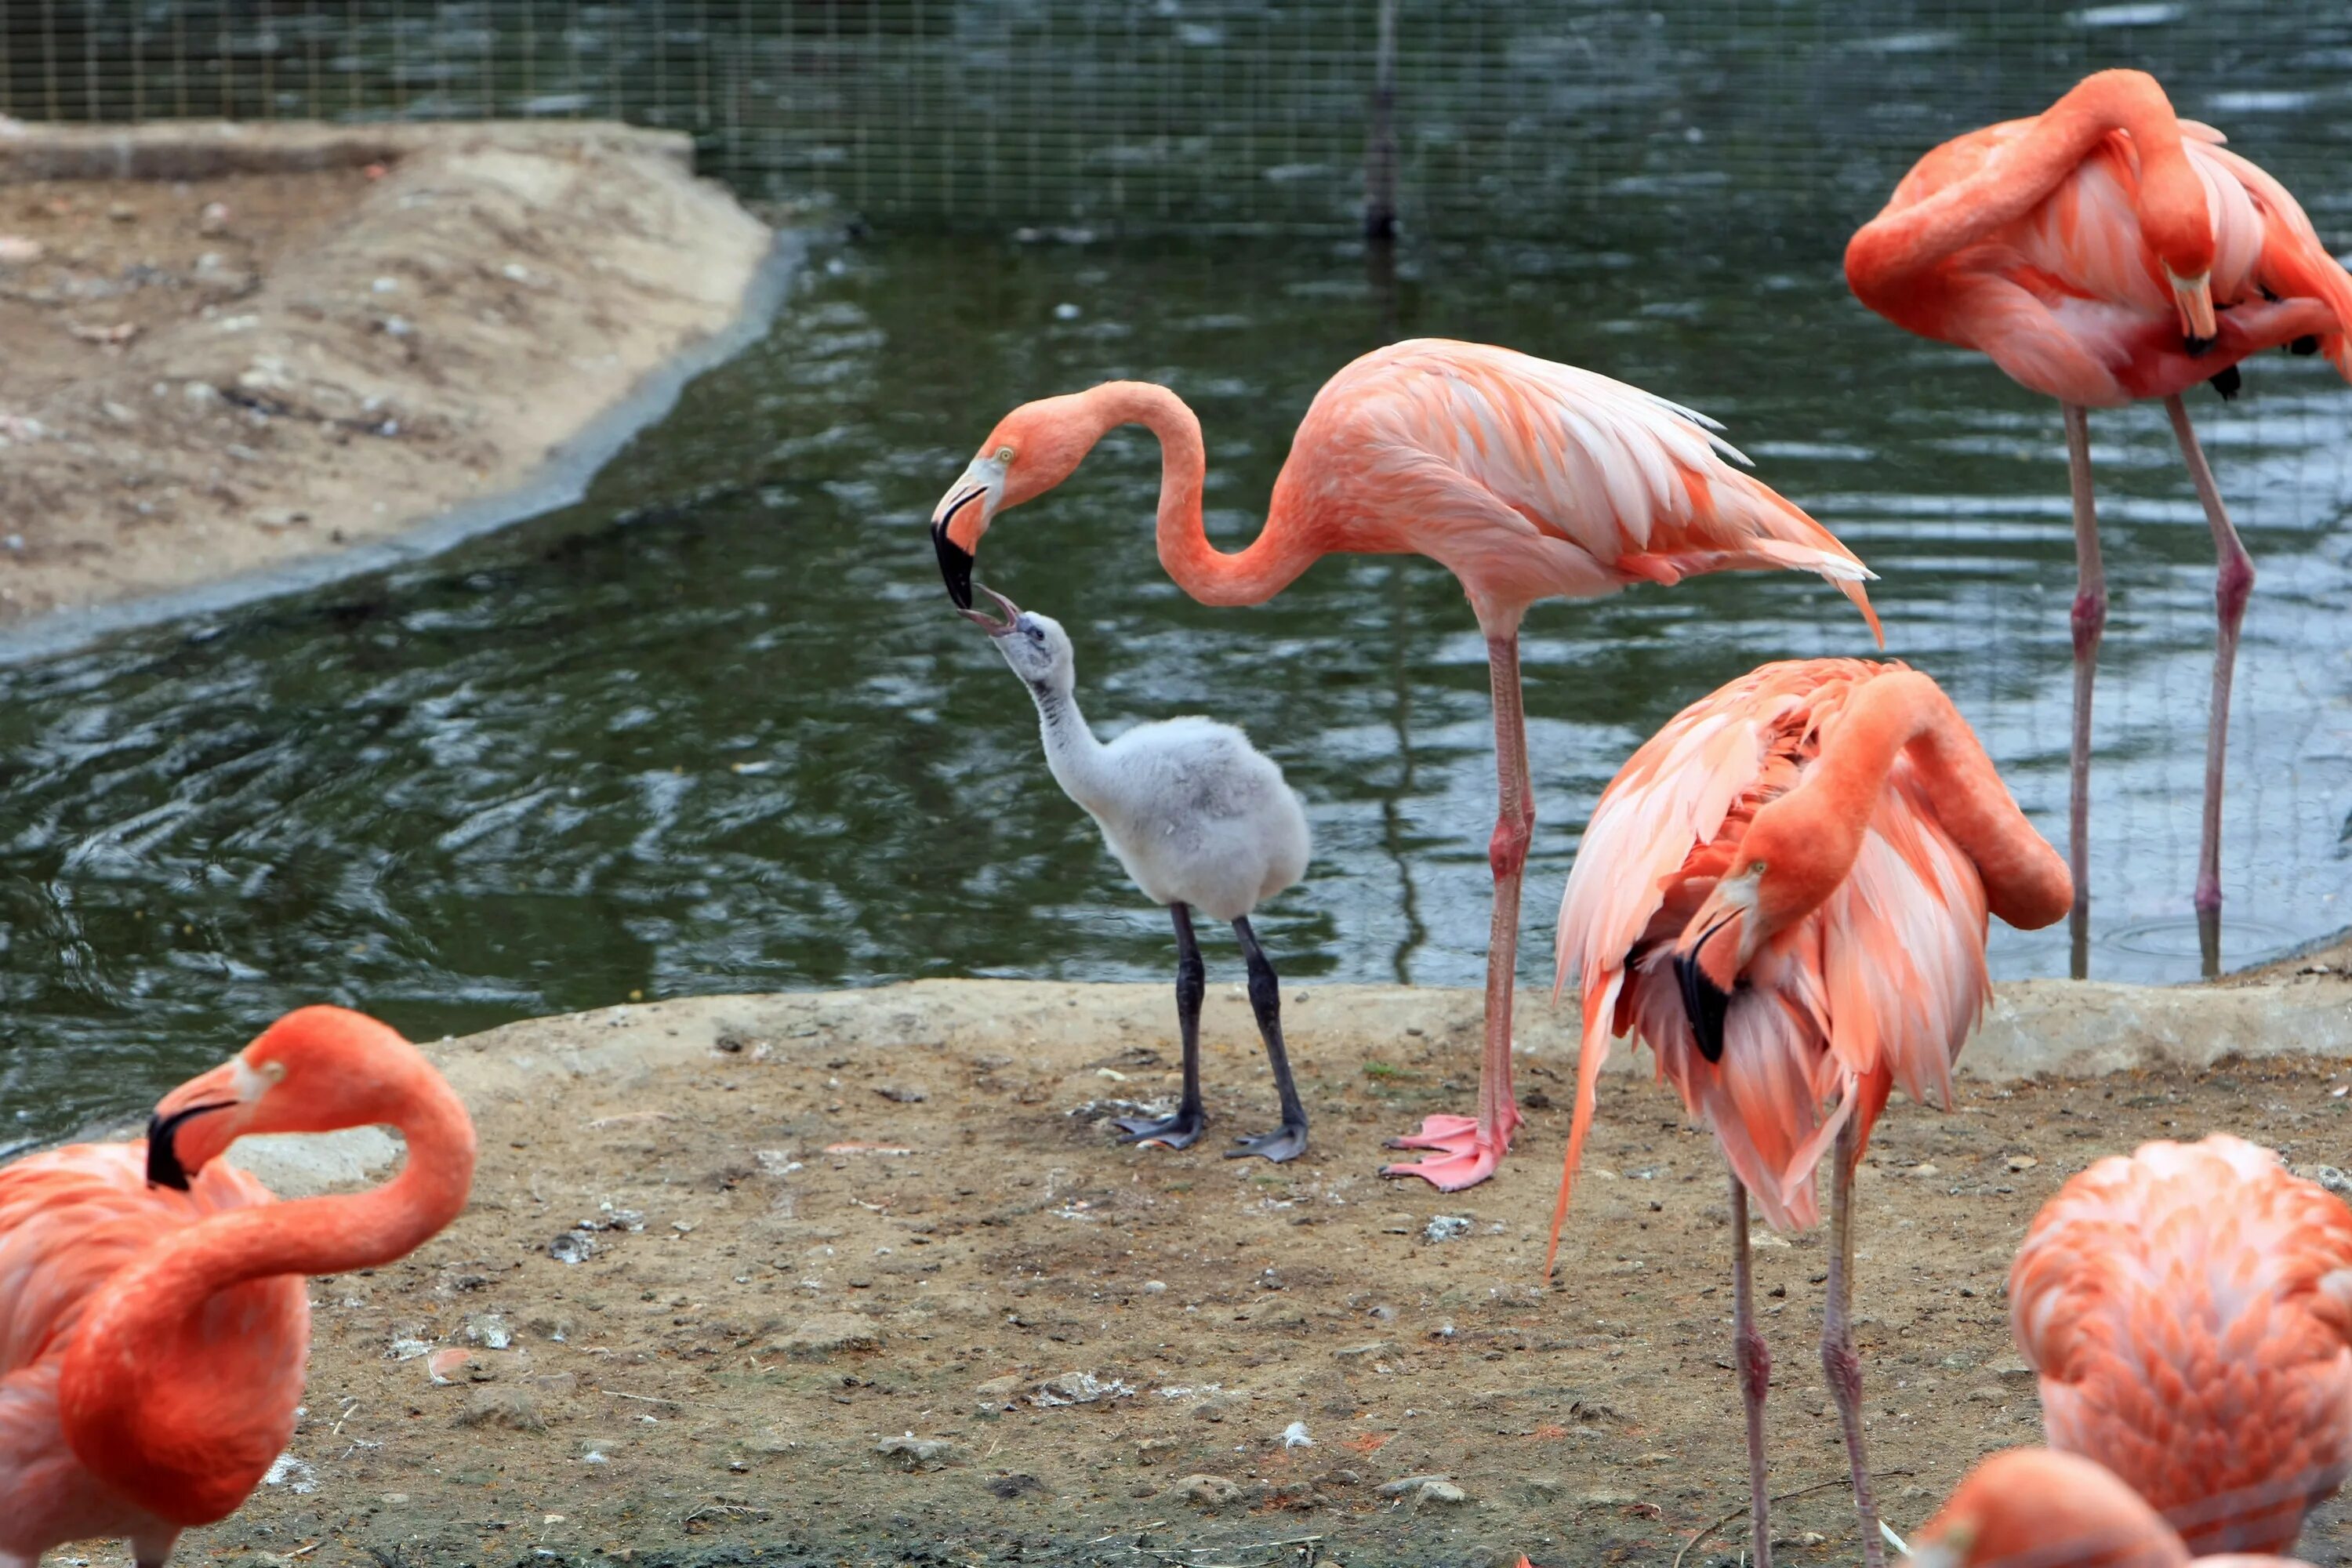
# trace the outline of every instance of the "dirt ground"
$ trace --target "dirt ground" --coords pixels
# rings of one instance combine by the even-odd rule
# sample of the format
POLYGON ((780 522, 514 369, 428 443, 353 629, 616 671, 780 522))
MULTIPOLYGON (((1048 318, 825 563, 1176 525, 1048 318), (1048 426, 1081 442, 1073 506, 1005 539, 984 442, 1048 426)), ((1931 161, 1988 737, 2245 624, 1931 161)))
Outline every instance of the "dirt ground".
POLYGON ((0 622, 226 578, 399 532, 452 508, 510 490, 668 359, 734 321, 772 245, 768 231, 717 186, 695 180, 685 137, 604 125, 490 126, 383 128, 159 126, 131 132, 0 125, 0 341, 8 346, 0 391, 0 622))
MULTIPOLYGON (((1744 1548, 1744 1455, 1728 1361, 1727 1224, 1720 1160, 1644 1071, 1612 1074, 1554 1290, 1538 1277, 1573 1072, 1559 1016, 1530 1016, 1518 1060, 1528 1124, 1500 1179, 1454 1198, 1377 1176, 1384 1137, 1468 1097, 1478 1027, 1474 993, 1297 987, 1286 1006, 1314 1142, 1292 1166, 1220 1159, 1223 1138, 1271 1123, 1274 1096, 1238 987, 1213 988, 1204 1025, 1211 1135, 1187 1152, 1117 1147, 1104 1118, 1173 1093, 1173 1019, 1162 987, 935 983, 861 994, 699 999, 526 1024, 434 1047, 478 1117, 484 1154, 468 1213, 400 1266, 319 1282, 307 1412, 283 1475, 232 1520, 184 1542, 182 1561, 352 1563, 1374 1564, 1507 1563, 1735 1563, 1744 1548)), ((2067 1174, 2147 1139, 2229 1128, 2278 1147, 2299 1166, 2347 1162, 2345 1060, 2276 1057, 2073 1080, 1968 1084, 1955 1114, 1892 1107, 1859 1183, 1859 1299, 1873 1454, 1889 1521, 1916 1527, 1978 1455, 2037 1436, 2035 1389, 2008 1341, 2002 1279, 2026 1222, 2067 1174)), ((1804 1235, 1763 1246, 1757 1285, 1776 1363, 1770 1424, 1785 1563, 1855 1561, 1841 1447, 1815 1359, 1822 1241, 1804 1235)), ((2304 1538, 2313 1563, 2352 1562, 2346 1510, 2331 1505, 2304 1538)))

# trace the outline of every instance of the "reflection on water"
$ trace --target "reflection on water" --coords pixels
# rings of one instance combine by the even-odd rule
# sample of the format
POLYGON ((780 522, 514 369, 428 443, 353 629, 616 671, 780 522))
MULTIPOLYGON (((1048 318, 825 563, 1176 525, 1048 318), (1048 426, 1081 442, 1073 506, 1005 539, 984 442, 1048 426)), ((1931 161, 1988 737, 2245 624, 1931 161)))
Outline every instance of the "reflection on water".
MULTIPOLYGON (((1170 942, 1043 767, 1028 700, 977 632, 946 610, 922 517, 997 416, 1021 398, 1127 374, 1175 385, 1208 429, 1210 530, 1229 545, 1252 531, 1297 418, 1324 376, 1394 330, 1497 340, 1616 374, 1720 417, 1769 479, 1829 521, 1875 569, 1892 651, 1943 679, 2044 832, 2063 831, 2072 555, 2058 413, 1979 362, 1887 328, 1846 299, 1830 265, 1760 278, 1736 268, 1607 262, 1523 247, 1406 249, 1390 293, 1353 245, 1108 248, 897 241, 823 259, 766 342, 699 384, 573 509, 405 571, 0 672, 0 941, 7 946, 5 1086, 25 1137, 136 1106, 291 1003, 324 997, 371 1007, 422 1036, 646 996, 939 974, 1164 978, 1170 942)), ((1101 728, 1198 710, 1245 725, 1311 804, 1318 864, 1260 922, 1287 976, 1475 984, 1481 971, 1493 791, 1483 644, 1443 569, 1415 559, 1330 559, 1265 607, 1211 610, 1175 590, 1150 549, 1157 448, 1132 430, 1110 437, 1074 480, 992 532, 982 574, 1071 628, 1088 712, 1101 728)), ((2242 658, 2223 870, 2233 963, 2344 925, 2347 687, 2345 433, 2352 399, 2315 360, 2252 363, 2243 401, 2191 400, 2260 574, 2242 658)), ((2211 616, 2210 542, 2154 408, 2093 417, 2113 600, 2097 717, 2095 973, 2178 980, 2196 971, 2189 912, 2211 616)), ((1584 814, 1619 761, 1682 704, 1767 658, 1867 651, 1858 617, 1814 579, 1727 575, 1533 613, 1525 647, 1538 806, 1524 979, 1547 980, 1552 912, 1584 814)), ((2063 972, 2063 931, 1995 936, 2000 973, 2063 972)))

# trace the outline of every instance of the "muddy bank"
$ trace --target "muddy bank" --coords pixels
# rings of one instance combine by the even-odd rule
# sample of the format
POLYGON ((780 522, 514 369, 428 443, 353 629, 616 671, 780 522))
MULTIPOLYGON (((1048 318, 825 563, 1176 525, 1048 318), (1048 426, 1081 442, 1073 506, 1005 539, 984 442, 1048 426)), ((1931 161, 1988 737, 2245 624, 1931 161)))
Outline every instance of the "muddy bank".
POLYGON ((419 530, 439 536, 564 499, 535 494, 551 473, 591 467, 657 405, 627 414, 700 346, 715 345, 772 290, 772 236, 719 187, 693 177, 688 138, 615 126, 490 124, 417 127, 156 125, 131 131, 43 126, 0 128, 0 335, 10 350, 0 394, 0 624, 64 638, 121 617, 94 608, 197 587, 333 560, 419 530))
MULTIPOLYGON (((184 1550, 345 1562, 1489 1563, 1670 1563, 1693 1533, 1742 1507, 1744 1466, 1727 1356, 1725 1204, 1714 1146, 1645 1076, 1612 1075, 1555 1290, 1537 1279, 1573 1073, 1563 1021, 1529 997, 1519 1082, 1530 1121, 1500 1180, 1453 1199, 1377 1177, 1383 1137, 1468 1097, 1478 1027, 1475 994, 1342 986, 1295 988, 1287 1013, 1314 1142, 1291 1166, 1220 1159, 1223 1139, 1274 1121, 1274 1097, 1238 987, 1215 987, 1204 1017, 1211 1135, 1183 1153, 1117 1147, 1104 1119, 1172 1094, 1177 1055, 1163 987, 930 982, 869 992, 688 1000, 518 1025, 433 1047, 478 1118, 484 1158, 469 1213, 399 1267, 320 1282, 307 1413, 284 1480, 184 1550)), ((2098 998, 2061 986, 2011 989, 1996 1026, 2105 1075, 2024 1079, 1990 1048, 1953 1115, 1893 1107, 1860 1182, 1859 1302, 1875 1454, 1891 1521, 1915 1526, 1978 1455, 2036 1435, 2034 1389, 2009 1347, 2000 1284, 2025 1222, 2068 1173, 2149 1138, 2235 1129, 2307 1165, 2345 1163, 2347 1068, 2340 1055, 2292 1054, 2295 1030, 2336 1029, 2352 986, 2332 970, 2257 988, 2266 1013, 2217 1023, 2199 991, 2098 998), (2290 1053, 2217 1058, 2222 1028, 2256 1027, 2240 1045, 2290 1053)), ((1815 1359, 1822 1240, 1803 1236, 1760 1251, 1758 1278, 1777 1366, 1770 1429, 1781 1490, 1837 1479, 1843 1455, 1815 1359)), ((1852 1562, 1852 1520, 1832 1484, 1782 1510, 1785 1563, 1852 1562)), ((262 1151, 266 1175, 293 1191, 383 1166, 392 1145, 373 1133, 302 1151, 262 1151)), ((2315 1563, 2352 1548, 2344 1509, 2332 1505, 2304 1542, 2315 1563)), ((1738 1516, 1685 1559, 1731 1563, 1742 1547, 1738 1516)))

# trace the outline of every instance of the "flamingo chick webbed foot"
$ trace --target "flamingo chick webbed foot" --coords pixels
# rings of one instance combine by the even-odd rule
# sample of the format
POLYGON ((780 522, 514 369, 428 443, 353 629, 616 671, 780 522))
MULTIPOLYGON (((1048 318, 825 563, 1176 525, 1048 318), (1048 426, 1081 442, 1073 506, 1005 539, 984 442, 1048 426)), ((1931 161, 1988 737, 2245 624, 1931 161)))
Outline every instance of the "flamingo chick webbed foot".
POLYGON ((1304 1152, 1307 1145, 1307 1128, 1303 1121, 1295 1123, 1286 1121, 1277 1129, 1262 1133, 1244 1136, 1234 1140, 1234 1146, 1224 1151, 1224 1159, 1238 1159, 1257 1156, 1276 1163, 1288 1163, 1304 1152))
POLYGON ((1173 1150, 1186 1149, 1199 1139, 1207 1125, 1207 1119, 1199 1105, 1187 1105, 1166 1118, 1120 1117, 1112 1121, 1123 1135, 1119 1140, 1122 1144, 1158 1145, 1173 1150))

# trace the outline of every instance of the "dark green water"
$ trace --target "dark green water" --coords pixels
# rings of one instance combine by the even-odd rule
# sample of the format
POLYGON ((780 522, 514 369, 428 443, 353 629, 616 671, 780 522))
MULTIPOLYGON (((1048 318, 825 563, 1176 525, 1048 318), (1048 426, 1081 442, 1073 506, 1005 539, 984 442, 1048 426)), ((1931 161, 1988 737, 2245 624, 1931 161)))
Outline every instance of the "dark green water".
MULTIPOLYGON (((2063 832, 2072 560, 2056 412, 1972 358, 1906 338, 1851 302, 1829 266, 1780 274, 1715 259, 1580 253, 1570 246, 1412 251, 1391 291, 1349 247, 1264 243, 1125 249, 898 239, 822 254, 764 343, 699 383, 573 507, 417 568, 138 635, 0 674, 0 942, 6 952, 0 1079, 24 1140, 137 1107, 289 1005, 324 997, 373 1009, 420 1037, 631 998, 957 974, 1160 978, 1170 944, 1043 767, 1025 693, 941 595, 923 518, 999 414, 1021 398, 1130 374, 1176 385, 1208 427, 1212 531, 1245 538, 1313 390, 1341 362, 1396 332, 1493 339, 1613 373, 1713 413, 1771 480, 1833 525, 1877 570, 1891 648, 1944 679, 2046 832, 2063 832)), ((1443 570, 1418 560, 1330 560, 1262 609, 1204 609, 1166 581, 1150 544, 1157 448, 1136 431, 1109 440, 1072 482, 992 532, 982 574, 1072 628, 1086 708, 1099 728, 1197 710, 1245 724, 1311 803, 1316 866, 1260 922, 1288 977, 1475 984, 1482 962, 1492 783, 1484 653, 1466 606, 1443 570)), ((2250 363, 2244 401, 2191 400, 2260 571, 2242 658, 2225 865, 2227 953, 2242 961, 2344 925, 2352 673, 2343 630, 2351 394, 2312 360, 2250 363)), ((2099 709, 2095 974, 2188 979, 2197 967, 2189 910, 2210 618, 2210 543, 2158 412, 2095 418, 2114 611, 2099 709)), ((1548 979, 1552 914, 1582 817, 1616 763, 1680 705, 1766 658, 1868 650, 1844 602, 1809 577, 1723 576, 1533 614, 1526 650, 1540 826, 1529 879, 1525 979, 1548 979)), ((2008 975, 2063 970, 2063 936, 1998 933, 1995 967, 2008 975)))

